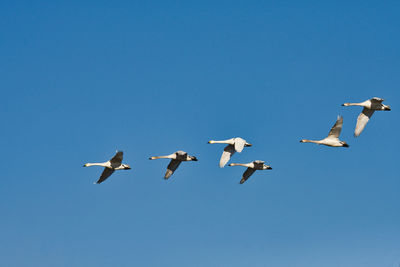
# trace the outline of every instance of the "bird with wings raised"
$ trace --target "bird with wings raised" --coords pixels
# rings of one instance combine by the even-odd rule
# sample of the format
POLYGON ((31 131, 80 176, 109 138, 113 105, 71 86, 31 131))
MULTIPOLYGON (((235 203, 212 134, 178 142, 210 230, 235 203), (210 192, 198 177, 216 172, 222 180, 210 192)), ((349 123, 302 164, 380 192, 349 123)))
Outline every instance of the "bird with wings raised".
POLYGON ((339 116, 338 117, 336 122, 334 125, 331 129, 327 137, 321 140, 312 140, 304 139, 299 142, 306 143, 313 143, 320 144, 333 147, 349 147, 349 146, 346 142, 339 140, 339 137, 342 129, 343 123, 343 117, 339 116))

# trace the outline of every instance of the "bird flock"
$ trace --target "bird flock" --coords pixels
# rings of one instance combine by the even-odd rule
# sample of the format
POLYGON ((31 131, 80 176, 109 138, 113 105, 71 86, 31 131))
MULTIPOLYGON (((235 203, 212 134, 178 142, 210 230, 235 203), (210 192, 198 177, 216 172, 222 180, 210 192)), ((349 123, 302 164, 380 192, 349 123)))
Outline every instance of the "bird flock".
MULTIPOLYGON (((341 106, 360 106, 364 108, 358 117, 354 133, 355 138, 359 136, 374 113, 376 111, 389 111, 391 110, 390 106, 382 104, 384 99, 376 97, 359 103, 345 103, 341 106)), ((212 140, 207 143, 212 144, 227 144, 223 151, 219 164, 219 167, 223 168, 228 163, 235 152, 241 153, 245 147, 253 146, 245 140, 239 137, 218 141, 212 140)), ((97 166, 105 167, 99 179, 95 184, 99 184, 103 182, 117 170, 128 170, 132 168, 127 164, 122 164, 123 156, 123 151, 117 151, 115 155, 109 161, 101 163, 87 163, 82 166, 84 167, 97 166)), ((314 143, 320 145, 324 145, 332 147, 350 147, 346 142, 339 139, 343 124, 343 117, 339 115, 336 121, 326 138, 319 140, 313 140, 303 139, 299 142, 306 143, 314 143)), ((149 158, 150 160, 161 159, 171 159, 163 179, 169 179, 183 161, 198 161, 197 157, 188 155, 188 153, 183 151, 178 151, 169 155, 163 156, 154 156, 149 158)), ((227 166, 240 166, 247 167, 246 171, 244 172, 240 181, 241 185, 257 170, 272 170, 271 166, 265 164, 265 161, 257 160, 249 163, 232 163, 227 166)))

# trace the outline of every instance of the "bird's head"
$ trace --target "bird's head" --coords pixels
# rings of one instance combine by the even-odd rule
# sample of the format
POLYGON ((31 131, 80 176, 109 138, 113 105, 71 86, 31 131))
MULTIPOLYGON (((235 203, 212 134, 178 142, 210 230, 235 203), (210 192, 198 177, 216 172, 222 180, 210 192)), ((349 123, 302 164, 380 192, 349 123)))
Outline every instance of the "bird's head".
POLYGON ((210 140, 209 142, 208 140, 208 144, 212 144, 216 142, 214 140, 210 140))

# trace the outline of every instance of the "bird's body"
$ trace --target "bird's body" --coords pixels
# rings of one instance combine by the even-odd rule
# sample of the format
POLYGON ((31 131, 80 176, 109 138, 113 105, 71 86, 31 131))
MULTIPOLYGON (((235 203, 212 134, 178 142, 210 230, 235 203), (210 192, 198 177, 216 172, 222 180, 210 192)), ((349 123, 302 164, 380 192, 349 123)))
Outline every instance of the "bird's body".
POLYGON ((243 174, 240 184, 242 184, 257 170, 263 170, 272 169, 272 167, 265 164, 265 161, 257 160, 252 162, 244 164, 236 163, 232 163, 228 165, 231 166, 240 166, 247 167, 246 171, 243 174))
POLYGON ((359 115, 357 119, 357 122, 354 134, 355 137, 358 137, 364 129, 366 125, 376 110, 377 111, 389 111, 391 110, 390 106, 381 103, 385 100, 384 99, 376 97, 373 98, 360 103, 345 103, 341 105, 344 106, 359 106, 364 107, 362 111, 359 115))
POLYGON ((320 144, 333 147, 349 147, 349 146, 346 142, 339 140, 339 137, 342 129, 343 121, 343 117, 339 116, 336 122, 332 128, 331 129, 328 136, 325 138, 321 140, 312 140, 304 139, 299 142, 306 143, 313 143, 320 144))
POLYGON ((99 179, 95 184, 99 184, 106 180, 115 170, 127 170, 132 168, 127 164, 122 164, 123 156, 123 152, 121 151, 117 151, 113 158, 110 160, 106 162, 100 163, 87 163, 82 167, 99 166, 105 167, 105 168, 99 179))
POLYGON ((166 174, 165 174, 164 178, 167 179, 172 175, 179 166, 182 161, 197 161, 197 158, 193 156, 189 156, 187 152, 182 151, 178 151, 169 155, 163 156, 158 156, 150 157, 149 159, 151 160, 164 158, 171 159, 171 160, 167 168, 166 174))
POLYGON ((239 137, 229 139, 225 140, 219 141, 212 140, 207 143, 211 144, 218 143, 228 144, 224 149, 224 151, 221 157, 219 165, 222 169, 230 159, 235 152, 239 152, 239 153, 243 151, 244 147, 252 146, 252 144, 248 143, 247 142, 247 141, 239 137))

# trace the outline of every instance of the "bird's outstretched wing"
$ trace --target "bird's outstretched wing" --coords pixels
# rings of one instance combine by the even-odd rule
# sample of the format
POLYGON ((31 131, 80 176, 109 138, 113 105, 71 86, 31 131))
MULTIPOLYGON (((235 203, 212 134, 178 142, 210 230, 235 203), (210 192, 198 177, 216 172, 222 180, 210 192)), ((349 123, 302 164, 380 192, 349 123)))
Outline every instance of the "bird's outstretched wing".
POLYGON ((225 147, 220 160, 219 166, 222 168, 225 166, 235 152, 235 148, 234 145, 228 145, 225 147))
POLYGON ((123 157, 123 152, 121 151, 117 151, 117 152, 110 161, 112 165, 120 165, 122 163, 123 157))
POLYGON ((235 148, 236 151, 240 153, 243 150, 246 143, 246 141, 244 139, 240 138, 235 138, 234 144, 235 148))
POLYGON ((178 160, 172 159, 167 167, 167 170, 164 177, 166 179, 168 179, 174 172, 179 166, 181 162, 182 161, 178 160))
POLYGON ((114 170, 109 168, 105 168, 101 175, 99 179, 96 183, 97 184, 99 184, 106 180, 114 171, 114 170))
POLYGON ((328 136, 330 138, 339 138, 342 129, 343 123, 343 117, 339 116, 336 122, 332 128, 331 129, 328 136))
POLYGON ((379 104, 383 102, 384 100, 384 99, 376 97, 372 97, 374 98, 370 99, 371 102, 379 104))
POLYGON ((240 184, 243 184, 256 170, 253 168, 247 168, 245 172, 244 171, 243 176, 240 182, 240 184))
POLYGON ((372 116, 374 112, 374 110, 364 108, 357 118, 357 122, 354 134, 355 137, 358 137, 361 133, 372 116))

